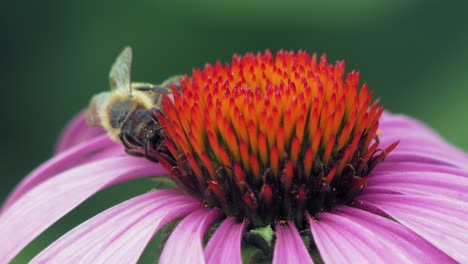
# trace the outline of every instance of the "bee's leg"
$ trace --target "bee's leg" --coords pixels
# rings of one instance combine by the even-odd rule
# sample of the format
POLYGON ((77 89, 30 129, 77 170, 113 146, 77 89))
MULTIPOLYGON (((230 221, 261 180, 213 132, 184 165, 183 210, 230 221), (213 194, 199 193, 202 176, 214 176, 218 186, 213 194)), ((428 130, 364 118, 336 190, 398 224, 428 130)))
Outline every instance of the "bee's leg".
POLYGON ((156 137, 155 136, 156 141, 153 143, 149 136, 146 140, 145 147, 145 156, 150 160, 158 162, 157 156, 157 152, 160 152, 160 146, 164 140, 161 134, 161 131, 165 128, 161 126, 156 129, 155 133, 156 137))
POLYGON ((123 133, 121 133, 120 132, 119 137, 121 141, 124 146, 125 152, 130 155, 140 157, 141 157, 145 155, 139 150, 134 147, 129 143, 127 139, 123 133))
POLYGON ((161 137, 159 137, 155 145, 156 146, 156 150, 157 152, 161 152, 163 149, 162 150, 161 146, 163 143, 164 139, 161 137))
POLYGON ((126 147, 125 151, 127 154, 138 157, 141 157, 145 156, 141 151, 132 149, 127 149, 126 147))
MULTIPOLYGON (((156 143, 155 141, 155 146, 156 150, 160 150, 161 145, 163 144, 164 138, 163 132, 165 128, 163 127, 165 126, 159 126, 156 131, 157 131, 157 135, 158 135, 156 143)), ((159 109, 158 111, 160 111, 159 109)))
POLYGON ((131 147, 129 143, 123 133, 120 133, 119 136, 120 140, 124 146, 126 150, 127 149, 130 149, 131 147))
POLYGON ((145 153, 144 156, 149 160, 154 162, 158 162, 156 150, 153 147, 152 149, 151 143, 149 139, 146 140, 146 141, 144 153, 145 153))

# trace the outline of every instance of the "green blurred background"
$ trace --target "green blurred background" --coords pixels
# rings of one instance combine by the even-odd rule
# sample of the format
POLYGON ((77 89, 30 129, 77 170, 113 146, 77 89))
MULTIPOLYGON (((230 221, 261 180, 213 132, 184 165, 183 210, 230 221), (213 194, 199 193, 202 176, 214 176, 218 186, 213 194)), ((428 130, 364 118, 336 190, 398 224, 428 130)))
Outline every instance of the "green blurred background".
MULTIPOLYGON (((1 97, 2 122, 0 136, 2 140, 0 190, 1 202, 17 182, 35 167, 50 157, 55 141, 61 130, 71 117, 86 106, 91 95, 108 89, 108 71, 116 56, 125 45, 131 45, 134 51, 133 80, 158 82, 169 76, 180 73, 189 73, 191 69, 219 59, 228 63, 232 54, 268 49, 305 49, 311 52, 327 53, 331 61, 345 59, 348 69, 359 69, 363 80, 368 83, 389 110, 410 115, 422 120, 438 131, 451 142, 468 151, 467 97, 468 92, 468 1, 453 1, 449 3, 408 0, 380 1, 370 0, 354 2, 344 0, 326 1, 256 1, 240 0, 231 2, 215 0, 201 1, 180 0, 167 3, 146 0, 132 1, 59 1, 47 0, 43 1, 3 1, 1 21, 1 80, 3 93, 1 97)), ((137 181, 115 187, 97 195, 71 213, 33 243, 17 260, 21 264, 62 233, 105 208, 147 190, 147 182, 137 181)), ((157 246, 151 245, 144 259, 149 259, 157 246)))

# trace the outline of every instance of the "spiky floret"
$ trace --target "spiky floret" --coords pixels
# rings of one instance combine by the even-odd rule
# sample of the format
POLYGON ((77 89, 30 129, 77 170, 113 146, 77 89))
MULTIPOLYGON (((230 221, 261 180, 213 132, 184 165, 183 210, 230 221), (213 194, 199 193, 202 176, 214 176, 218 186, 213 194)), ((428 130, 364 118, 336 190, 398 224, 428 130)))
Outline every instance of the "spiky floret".
POLYGON ((317 63, 316 55, 311 56, 303 51, 296 52, 280 51, 274 57, 268 50, 264 53, 234 56, 231 65, 222 65, 219 61, 214 65, 207 64, 203 70, 194 70, 191 78, 186 77, 181 83, 182 94, 174 93, 174 99, 164 98, 163 105, 165 114, 158 117, 166 131, 167 154, 161 153, 159 159, 171 172, 172 176, 192 194, 204 199, 207 205, 221 208, 227 214, 249 219, 252 225, 257 227, 272 223, 277 220, 292 219, 300 227, 306 214, 313 214, 348 202, 364 187, 368 174, 398 143, 392 144, 384 150, 380 149, 377 136, 378 122, 384 108, 372 102, 372 94, 366 84, 358 89, 360 74, 354 70, 346 75, 344 61, 329 64, 324 54, 317 63))

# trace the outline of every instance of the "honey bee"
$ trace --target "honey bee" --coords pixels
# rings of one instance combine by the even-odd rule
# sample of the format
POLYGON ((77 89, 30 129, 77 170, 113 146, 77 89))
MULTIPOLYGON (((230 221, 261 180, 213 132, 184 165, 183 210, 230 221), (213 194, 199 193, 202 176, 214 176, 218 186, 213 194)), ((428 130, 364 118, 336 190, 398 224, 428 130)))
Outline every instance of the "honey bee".
POLYGON ((132 48, 126 47, 117 58, 111 69, 109 76, 111 91, 98 94, 91 99, 87 114, 87 123, 92 126, 102 126, 113 140, 122 142, 127 153, 137 156, 144 156, 150 160, 157 161, 155 153, 160 146, 163 139, 162 132, 163 128, 159 123, 156 117, 156 112, 161 111, 162 99, 164 95, 172 93, 172 84, 180 89, 179 79, 183 76, 175 76, 158 85, 147 83, 131 82, 131 78, 130 74, 132 59, 132 48))

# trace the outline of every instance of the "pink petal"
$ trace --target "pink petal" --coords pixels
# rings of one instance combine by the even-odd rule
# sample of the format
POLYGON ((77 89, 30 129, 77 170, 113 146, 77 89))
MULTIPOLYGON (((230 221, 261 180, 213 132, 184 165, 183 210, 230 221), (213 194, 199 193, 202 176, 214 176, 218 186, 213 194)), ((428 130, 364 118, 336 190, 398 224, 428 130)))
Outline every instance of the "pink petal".
POLYGON ((397 162, 385 160, 387 161, 380 163, 376 167, 372 172, 372 177, 376 177, 380 175, 385 175, 389 173, 412 172, 438 172, 443 173, 452 174, 464 177, 468 177, 468 172, 464 170, 455 167, 444 165, 429 164, 425 163, 413 162, 397 162))
POLYGON ((464 168, 468 168, 468 155, 464 152, 447 143, 443 138, 422 123, 414 119, 401 115, 392 115, 387 113, 382 116, 380 121, 379 128, 382 134, 379 136, 380 142, 380 146, 387 146, 396 141, 400 141, 400 143, 389 157, 391 157, 397 153, 400 153, 413 156, 416 154, 421 154, 430 162, 436 162, 433 157, 439 158, 443 163, 438 164, 450 164, 464 168))
POLYGON ((23 179, 8 198, 3 206, 2 211, 6 210, 12 204, 24 194, 37 185, 46 180, 66 170, 87 162, 89 162, 96 159, 98 154, 101 159, 115 155, 118 153, 123 153, 120 146, 111 141, 107 135, 103 135, 77 145, 66 150, 44 163, 23 179), (107 155, 103 157, 102 152, 107 155))
POLYGON ((458 162, 464 165, 468 160, 462 151, 457 149, 445 142, 436 142, 427 140, 423 138, 418 135, 413 137, 409 137, 408 135, 400 135, 396 134, 392 137, 386 137, 380 141, 381 146, 387 146, 393 143, 393 142, 400 141, 399 145, 395 149, 392 153, 406 152, 415 153, 425 153, 441 157, 445 160, 449 160, 453 162, 458 162))
POLYGON ((358 197, 358 199, 371 204, 379 208, 384 211, 397 221, 404 225, 428 241, 454 259, 462 263, 468 263, 468 255, 466 250, 468 243, 468 203, 439 197, 433 197, 413 195, 377 194, 365 194, 358 197))
POLYGON ((160 175, 165 173, 164 169, 159 165, 141 158, 127 157, 119 157, 95 162, 80 166, 63 172, 56 176, 41 183, 26 193, 0 215, 0 235, 0 263, 5 263, 9 261, 24 247, 47 228, 86 199, 98 191, 121 182, 150 175, 160 175))
POLYGON ((309 221, 314 240, 325 263, 455 263, 449 257, 426 241, 403 226, 386 218, 358 209, 343 206, 337 208, 333 213, 320 213, 317 221, 310 219, 309 221))
POLYGON ((420 135, 424 135, 428 137, 433 137, 431 138, 442 140, 442 138, 430 128, 420 121, 409 117, 404 115, 396 114, 391 114, 387 112, 382 115, 379 121, 379 128, 382 132, 383 135, 387 134, 388 135, 395 134, 395 132, 401 132, 400 134, 412 133, 413 131, 417 131, 420 135), (388 130, 391 130, 392 133, 387 133, 388 130))
POLYGON ((364 189, 363 193, 375 190, 384 190, 408 194, 416 194, 430 196, 437 196, 459 200, 468 202, 468 178, 452 174, 429 172, 396 172, 394 173, 386 173, 376 176, 369 177, 367 182, 368 186, 364 189))
POLYGON ((313 263, 313 262, 306 248, 304 243, 299 234, 293 222, 289 220, 287 225, 276 224, 276 242, 274 251, 273 262, 274 264, 289 263, 299 263, 304 264, 313 263))
POLYGON ((32 263, 81 263, 136 263, 149 241, 159 229, 174 219, 187 214, 202 206, 199 201, 186 195, 179 190, 173 189, 152 192, 144 194, 113 207, 85 222, 72 230, 47 248, 32 260, 32 263))
POLYGON ((468 169, 468 160, 460 159, 455 159, 448 157, 443 152, 439 153, 434 153, 426 152, 419 150, 413 151, 415 150, 398 150, 396 149, 386 157, 385 161, 396 162, 406 162, 423 163, 437 165, 451 166, 460 168, 464 169, 468 169))
POLYGON ((98 136, 106 133, 103 128, 97 127, 89 127, 86 122, 86 112, 82 111, 75 117, 74 117, 66 127, 59 138, 56 148, 56 153, 60 153, 80 143, 91 139, 98 136))
POLYGON ((388 124, 384 122, 379 124, 380 134, 379 139, 387 143, 403 138, 404 139, 408 139, 415 140, 420 142, 424 141, 433 144, 447 144, 446 141, 433 131, 425 127, 419 126, 415 126, 401 127, 393 125, 388 124))
POLYGON ((205 263, 203 251, 203 239, 206 231, 210 224, 218 217, 219 213, 217 209, 202 208, 189 215, 179 223, 168 239, 165 245, 159 260, 160 264, 169 263, 176 263, 180 264, 187 263, 205 263))
POLYGON ((223 221, 223 223, 219 226, 214 234, 210 239, 206 247, 204 252, 205 258, 207 263, 214 263, 235 264, 237 263, 242 264, 241 245, 241 241, 245 226, 245 222, 237 223, 234 217, 229 217, 223 221))

